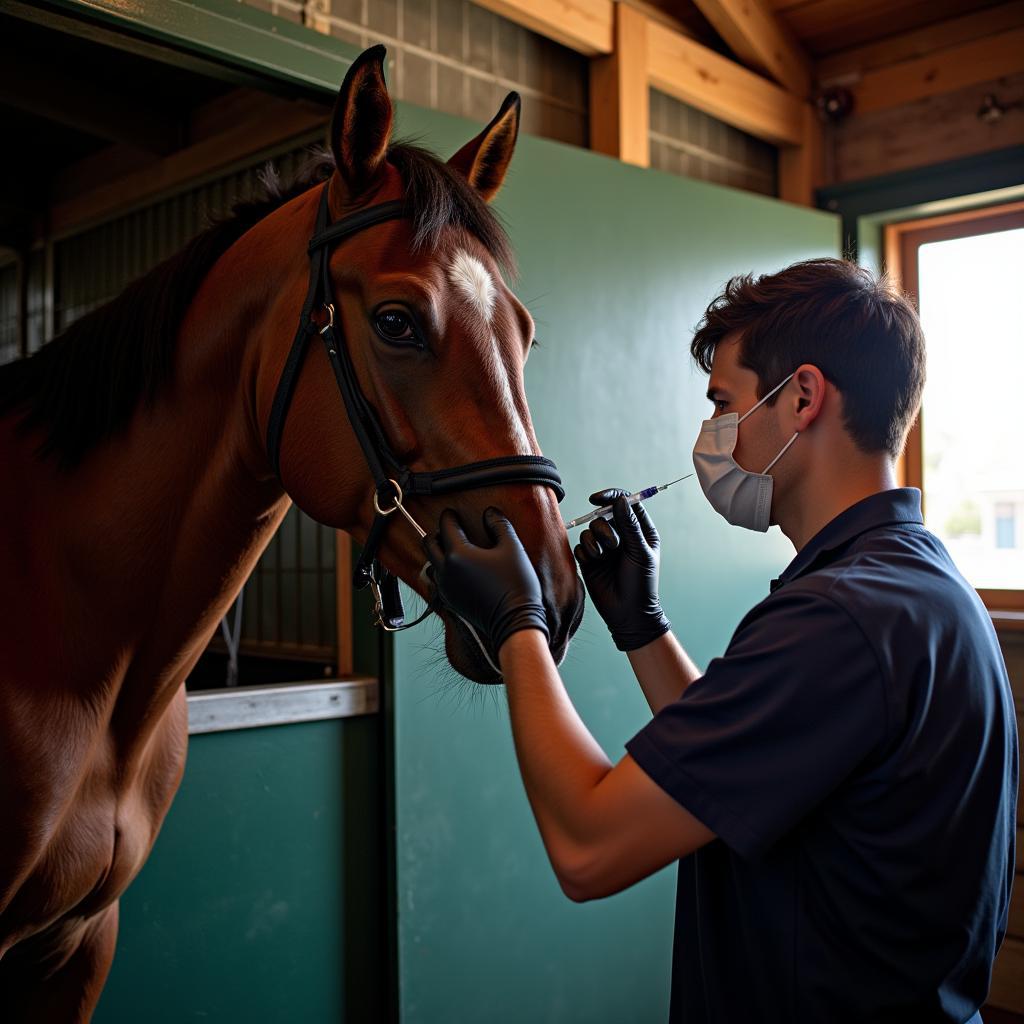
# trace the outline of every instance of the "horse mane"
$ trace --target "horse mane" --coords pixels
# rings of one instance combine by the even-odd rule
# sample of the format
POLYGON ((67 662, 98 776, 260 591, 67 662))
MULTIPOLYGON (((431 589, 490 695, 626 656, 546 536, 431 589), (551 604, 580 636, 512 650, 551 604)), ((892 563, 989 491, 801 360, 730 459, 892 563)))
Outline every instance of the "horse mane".
MULTIPOLYGON (((62 469, 72 470, 96 445, 125 428, 140 403, 151 404, 172 377, 177 337, 183 318, 198 288, 215 263, 243 234, 283 204, 331 175, 335 165, 329 152, 317 149, 291 182, 283 186, 272 163, 261 173, 262 196, 233 204, 230 214, 212 223, 176 253, 128 285, 118 296, 77 320, 34 354, 0 367, 0 417, 13 412, 18 418, 19 436, 40 428, 45 432, 36 454, 42 459, 53 455, 62 469)), ((459 173, 418 145, 406 141, 390 146, 387 159, 399 170, 412 214, 415 249, 434 248, 446 227, 461 227, 477 237, 506 273, 514 273, 514 258, 506 230, 485 202, 459 173)))

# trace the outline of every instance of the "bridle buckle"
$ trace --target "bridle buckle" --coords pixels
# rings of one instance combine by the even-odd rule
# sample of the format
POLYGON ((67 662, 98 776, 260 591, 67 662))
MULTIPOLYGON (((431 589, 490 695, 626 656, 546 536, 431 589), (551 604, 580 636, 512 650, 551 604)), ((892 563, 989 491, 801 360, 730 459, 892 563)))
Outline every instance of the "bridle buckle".
POLYGON ((394 488, 393 506, 387 509, 381 508, 379 497, 379 488, 374 490, 373 499, 374 508, 378 515, 388 516, 398 509, 422 539, 426 538, 426 533, 405 507, 402 502, 403 498, 402 488, 396 480, 390 478, 387 482, 394 488))
POLYGON ((321 335, 325 334, 328 330, 333 329, 335 316, 335 308, 333 303, 326 303, 324 308, 328 315, 328 322, 318 331, 321 335))

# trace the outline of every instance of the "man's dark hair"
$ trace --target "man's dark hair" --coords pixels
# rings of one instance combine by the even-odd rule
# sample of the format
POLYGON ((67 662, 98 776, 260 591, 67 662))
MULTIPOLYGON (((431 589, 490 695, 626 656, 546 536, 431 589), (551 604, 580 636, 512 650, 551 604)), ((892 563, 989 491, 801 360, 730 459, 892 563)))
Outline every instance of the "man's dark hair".
POLYGON ((803 363, 815 364, 843 396, 844 426, 862 452, 887 452, 895 458, 899 455, 909 427, 919 407, 925 376, 925 346, 921 324, 912 303, 888 281, 849 261, 825 258, 799 262, 773 275, 733 277, 706 310, 691 344, 691 356, 709 374, 716 346, 728 336, 739 332, 739 364, 757 373, 759 399, 803 363))

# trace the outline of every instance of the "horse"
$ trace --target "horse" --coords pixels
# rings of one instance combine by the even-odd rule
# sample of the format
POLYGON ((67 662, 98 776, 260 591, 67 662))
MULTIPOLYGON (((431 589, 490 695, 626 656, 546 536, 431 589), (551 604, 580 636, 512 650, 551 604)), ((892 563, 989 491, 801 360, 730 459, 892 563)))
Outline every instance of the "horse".
MULTIPOLYGON (((115 955, 119 897, 143 866, 183 776, 187 744, 185 679, 293 501, 311 517, 378 546, 382 566, 431 601, 420 540, 397 514, 389 531, 371 538, 383 497, 331 373, 335 349, 312 344, 294 366, 285 415, 269 452, 268 428, 310 272, 307 244, 321 219, 341 223, 373 204, 399 204, 407 211, 340 239, 323 261, 334 303, 313 313, 318 331, 337 325, 355 380, 396 458, 425 475, 467 463, 543 462, 527 406, 522 371, 534 340, 532 318, 504 281, 515 272, 510 240, 488 204, 500 188, 513 153, 519 125, 519 97, 511 93, 493 120, 446 163, 416 145, 391 140, 393 109, 384 78, 384 48, 375 46, 353 61, 340 87, 321 159, 290 189, 269 183, 266 197, 246 203, 35 354, 0 369, 0 451, 5 497, 0 508, 0 808, 0 1004, 4 1021, 88 1022, 115 955)), ((435 525, 444 506, 455 507, 476 543, 488 544, 481 512, 496 504, 512 519, 544 586, 553 657, 559 662, 583 614, 583 593, 551 483, 498 476, 450 493, 387 494, 413 521, 435 525)), ((477 682, 497 682, 491 660, 447 609, 428 606, 442 618, 446 656, 454 670, 477 682)))

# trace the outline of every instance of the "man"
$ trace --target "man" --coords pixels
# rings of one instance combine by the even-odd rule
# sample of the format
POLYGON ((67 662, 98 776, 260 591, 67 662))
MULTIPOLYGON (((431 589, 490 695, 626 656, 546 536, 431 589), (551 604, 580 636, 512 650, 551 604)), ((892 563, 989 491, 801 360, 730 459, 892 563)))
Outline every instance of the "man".
POLYGON ((797 549, 796 557, 737 628, 727 650, 701 673, 676 640, 658 601, 659 536, 641 505, 630 508, 618 490, 593 494, 597 505, 615 499, 613 523, 596 519, 574 549, 589 595, 634 671, 655 716, 612 767, 572 707, 550 656, 540 585, 509 522, 492 508, 484 515, 494 546, 471 545, 450 509, 426 547, 441 594, 492 641, 505 678, 516 751, 529 800, 559 882, 574 901, 605 897, 680 859, 671 1012, 672 1022, 979 1021, 994 957, 1005 931, 1013 870, 1017 753, 1013 703, 999 646, 986 610, 922 520, 918 490, 895 488, 894 464, 918 408, 924 379, 924 341, 916 314, 908 302, 853 263, 813 259, 764 278, 734 278, 707 310, 690 350, 710 378, 708 396, 715 408, 694 446, 694 464, 706 497, 731 524, 761 531, 776 522, 797 549))

